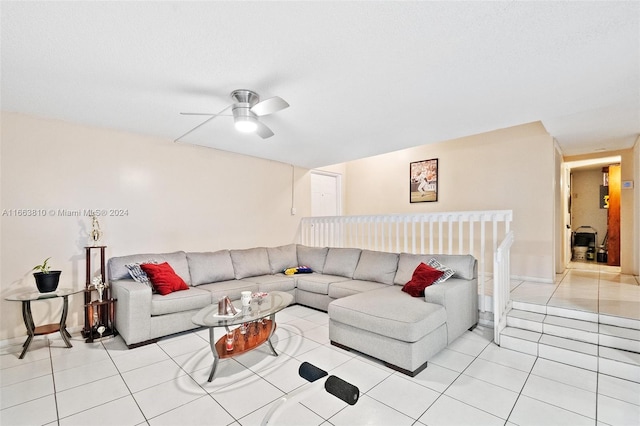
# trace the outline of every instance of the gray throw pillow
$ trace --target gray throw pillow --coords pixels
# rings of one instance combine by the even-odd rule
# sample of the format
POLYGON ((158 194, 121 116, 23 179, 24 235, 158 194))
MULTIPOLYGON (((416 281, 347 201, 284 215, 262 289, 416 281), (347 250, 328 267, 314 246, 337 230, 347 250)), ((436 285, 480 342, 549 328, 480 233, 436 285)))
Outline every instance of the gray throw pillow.
POLYGON ((281 273, 286 269, 298 266, 296 247, 295 243, 283 246, 268 248, 267 249, 271 272, 272 274, 281 273))
POLYGON ((235 278, 239 279, 256 276, 266 275, 270 275, 271 272, 267 250, 263 247, 256 248, 241 250, 230 250, 231 257, 235 273, 235 278))
POLYGON ((398 264, 398 254, 393 253, 365 250, 363 249, 353 276, 353 279, 359 280, 372 281, 392 285, 398 264))
POLYGON ((232 280, 236 277, 229 250, 221 250, 214 252, 193 252, 187 253, 187 257, 190 273, 192 280, 192 285, 196 286, 198 285, 223 281, 232 280))
POLYGON ((326 259, 327 254, 329 249, 326 247, 310 247, 302 245, 297 245, 297 257, 299 265, 306 266, 312 269, 312 271, 319 273, 323 273, 323 269, 326 259))

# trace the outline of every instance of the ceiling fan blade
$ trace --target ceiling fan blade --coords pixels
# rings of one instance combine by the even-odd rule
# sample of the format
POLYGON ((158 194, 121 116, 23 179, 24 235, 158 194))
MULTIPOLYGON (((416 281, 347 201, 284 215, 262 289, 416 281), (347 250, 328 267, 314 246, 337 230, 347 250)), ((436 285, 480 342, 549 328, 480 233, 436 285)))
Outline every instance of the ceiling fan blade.
POLYGON ((261 138, 265 139, 270 137, 274 135, 273 131, 271 131, 271 129, 261 122, 260 121, 256 120, 257 127, 256 132, 261 138))
POLYGON ((283 109, 284 109, 290 106, 286 101, 279 97, 275 96, 267 99, 258 103, 251 108, 251 111, 258 116, 262 116, 274 113, 283 109))
POLYGON ((233 106, 233 104, 231 104, 226 107, 217 114, 213 115, 203 122, 190 130, 174 140, 174 142, 178 142, 178 141, 186 136, 204 125, 223 113, 224 112, 233 106))
POLYGON ((206 116, 214 116, 223 115, 220 113, 205 113, 187 112, 180 112, 180 115, 187 115, 206 116))

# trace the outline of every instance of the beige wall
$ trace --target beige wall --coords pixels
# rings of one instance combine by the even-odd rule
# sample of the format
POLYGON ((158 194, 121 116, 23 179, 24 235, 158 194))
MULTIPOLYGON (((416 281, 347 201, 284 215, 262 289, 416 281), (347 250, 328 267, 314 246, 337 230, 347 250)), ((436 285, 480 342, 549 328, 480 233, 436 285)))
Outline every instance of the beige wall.
POLYGON ((554 246, 555 250, 554 259, 555 257, 555 274, 561 273, 565 271, 564 253, 567 248, 567 236, 566 223, 568 223, 567 216, 567 200, 566 202, 563 188, 567 185, 566 178, 567 175, 564 170, 561 150, 556 140, 554 138, 554 209, 555 231, 556 238, 554 246))
POLYGON ((640 275, 640 234, 639 230, 640 220, 640 210, 638 206, 640 201, 640 191, 638 187, 640 183, 640 137, 636 142, 634 148, 628 150, 624 150, 621 154, 621 181, 634 181, 634 189, 621 189, 621 229, 626 229, 626 231, 621 233, 621 269, 622 273, 640 275))
POLYGON ((350 215, 509 209, 513 210, 515 242, 512 251, 512 275, 549 281, 554 279, 554 158, 554 141, 539 122, 529 124, 439 143, 435 143, 347 163, 346 188, 347 192, 345 213, 350 215), (409 162, 439 158, 439 202, 409 204, 409 162))
MULTIPOLYGON (((52 256, 52 266, 62 270, 61 286, 84 289, 84 251, 91 225, 90 217, 62 216, 57 210, 125 209, 125 217, 108 216, 100 218, 108 257, 133 253, 183 250, 196 251, 281 245, 296 241, 299 218, 310 214, 309 183, 308 170, 296 168, 294 176, 296 217, 290 214, 292 205, 292 169, 290 165, 160 139, 9 113, 2 113, 1 144, 1 209, 3 213, 0 230, 1 249, 0 284, 2 317, 0 340, 25 334, 18 302, 7 302, 3 298, 24 288, 36 288, 30 269, 47 257, 52 256), (48 214, 40 217, 11 217, 11 209, 42 209, 48 214)), ((56 302, 38 302, 33 304, 36 321, 58 321, 60 308, 56 302)), ((68 325, 77 327, 82 317, 82 295, 72 297, 68 325)))

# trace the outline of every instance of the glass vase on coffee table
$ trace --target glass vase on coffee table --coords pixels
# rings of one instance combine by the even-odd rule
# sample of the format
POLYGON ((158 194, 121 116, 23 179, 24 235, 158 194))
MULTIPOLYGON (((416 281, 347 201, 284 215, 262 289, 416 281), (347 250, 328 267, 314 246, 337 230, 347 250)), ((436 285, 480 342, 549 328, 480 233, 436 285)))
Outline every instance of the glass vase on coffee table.
POLYGON ((270 340, 276 328, 275 314, 293 302, 293 296, 285 292, 274 291, 267 294, 262 293, 257 297, 252 298, 248 306, 243 306, 241 300, 234 301, 233 304, 237 311, 236 315, 218 315, 218 304, 216 303, 202 309, 191 318, 194 324, 209 328, 209 337, 211 350, 214 357, 212 368, 208 379, 209 383, 213 380, 219 360, 239 355, 254 349, 265 343, 268 344, 274 356, 279 356, 270 340), (215 341, 214 332, 215 327, 224 327, 226 332, 221 338, 215 341), (235 325, 240 327, 232 329, 235 325))

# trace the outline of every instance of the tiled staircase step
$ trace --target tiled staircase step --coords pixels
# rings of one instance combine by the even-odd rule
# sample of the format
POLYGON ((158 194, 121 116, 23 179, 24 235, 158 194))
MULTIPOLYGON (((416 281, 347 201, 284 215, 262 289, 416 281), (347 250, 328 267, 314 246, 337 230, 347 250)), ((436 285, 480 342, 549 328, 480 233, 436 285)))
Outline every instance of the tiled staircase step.
MULTIPOLYGON (((640 353, 640 321, 624 318, 599 315, 592 313, 557 307, 537 305, 532 303, 514 301, 514 306, 508 313, 506 323, 508 328, 517 329, 589 343, 629 351, 640 353), (543 308, 548 308, 549 312, 542 314, 543 308), (598 320, 607 321, 599 324, 598 320)), ((533 353, 533 347, 529 345, 526 353, 533 353)), ((524 338, 520 336, 509 335, 511 337, 524 338)), ((509 338, 508 345, 513 341, 509 338)))
POLYGON ((602 324, 612 325, 636 330, 640 330, 640 320, 620 317, 603 314, 599 314, 599 323, 602 324))
POLYGON ((507 326, 502 332, 500 338, 500 346, 505 348, 532 355, 538 355, 538 340, 542 337, 540 333, 507 326))
POLYGON ((542 325, 545 315, 540 313, 515 309, 512 309, 507 316, 507 326, 520 328, 521 329, 542 333, 543 325, 542 325))
POLYGON ((539 357, 635 382, 640 383, 640 320, 619 317, 572 309, 559 306, 550 306, 513 300, 512 307, 507 316, 506 327, 501 333, 500 346, 539 357))
POLYGON ((598 344, 598 324, 593 322, 586 321, 570 318, 547 315, 544 320, 543 327, 543 333, 549 335, 571 339, 593 344, 598 344))
POLYGON ((585 321, 589 321, 591 322, 598 323, 599 319, 597 313, 593 312, 584 311, 549 305, 546 311, 547 315, 569 318, 585 321))
POLYGON ((598 348, 597 344, 587 343, 565 338, 543 334, 540 339, 538 347, 538 356, 542 358, 594 371, 598 371, 598 348))
POLYGON ((596 344, 592 344, 578 341, 571 339, 543 334, 540 339, 538 343, 569 350, 573 352, 596 356, 598 355, 598 347, 596 344))
POLYGON ((535 303, 524 302, 512 300, 512 308, 516 310, 533 312, 536 313, 546 314, 546 305, 534 304, 535 303))
POLYGON ((547 315, 544 320, 545 324, 553 325, 561 327, 570 328, 582 331, 593 333, 598 333, 598 324, 594 322, 581 320, 570 318, 562 317, 551 315, 547 315))
POLYGON ((599 371, 600 373, 640 383, 640 354, 632 352, 616 349, 600 346, 599 351, 599 371))
POLYGON ((613 326, 605 324, 599 324, 599 331, 600 334, 599 343, 602 346, 640 353, 640 330, 631 329, 622 327, 613 326))
POLYGON ((502 335, 506 335, 512 337, 521 339, 537 343, 541 337, 541 333, 521 329, 512 327, 507 327, 503 330, 502 335))

